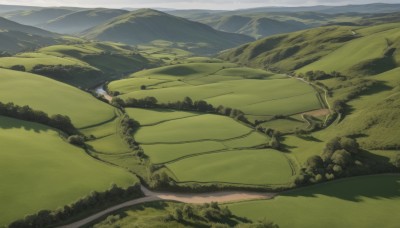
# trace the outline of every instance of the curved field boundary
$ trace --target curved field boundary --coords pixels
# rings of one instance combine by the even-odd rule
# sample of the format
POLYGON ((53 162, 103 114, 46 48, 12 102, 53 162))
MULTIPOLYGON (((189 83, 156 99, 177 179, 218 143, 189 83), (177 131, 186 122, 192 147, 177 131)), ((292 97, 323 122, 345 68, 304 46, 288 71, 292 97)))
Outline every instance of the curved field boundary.
POLYGON ((146 127, 158 125, 166 122, 178 120, 194 117, 203 115, 205 114, 200 114, 200 113, 198 114, 194 114, 190 116, 188 116, 176 118, 165 120, 163 120, 161 121, 148 124, 141 125, 140 127, 146 127))
POLYGON ((119 117, 115 112, 114 115, 111 119, 92 125, 79 128, 78 130, 85 130, 91 128, 97 127, 107 123, 109 123, 113 121, 117 118, 119 117))
POLYGON ((246 134, 231 138, 225 139, 206 139, 196 140, 188 141, 170 142, 151 142, 153 143, 138 142, 139 144, 146 145, 151 145, 166 144, 170 145, 171 144, 180 144, 189 143, 200 142, 211 141, 218 142, 222 142, 230 140, 239 139, 244 138, 248 136, 254 132, 256 131, 254 130, 249 131, 251 132, 246 133, 246 134))
POLYGON ((229 147, 224 144, 224 146, 227 148, 223 149, 210 151, 202 152, 194 154, 186 155, 172 160, 160 163, 154 163, 154 165, 162 165, 174 163, 178 161, 194 157, 210 154, 221 153, 226 153, 236 151, 252 149, 259 149, 257 148, 265 144, 261 144, 259 145, 248 147, 232 147, 234 148, 229 147))

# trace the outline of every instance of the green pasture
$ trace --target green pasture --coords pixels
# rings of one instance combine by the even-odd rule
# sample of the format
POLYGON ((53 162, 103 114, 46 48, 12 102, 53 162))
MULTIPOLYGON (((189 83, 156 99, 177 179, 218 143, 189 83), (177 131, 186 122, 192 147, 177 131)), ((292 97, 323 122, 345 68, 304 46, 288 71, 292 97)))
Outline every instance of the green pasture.
POLYGON ((13 102, 19 105, 28 105, 32 108, 46 112, 50 115, 55 114, 61 114, 69 116, 76 127, 80 128, 97 124, 114 118, 114 108, 98 100, 89 94, 71 86, 37 75, 3 69, 0 69, 0 101, 5 102, 13 102))
POLYGON ((149 156, 152 163, 156 164, 168 162, 187 156, 196 155, 196 154, 212 152, 213 151, 218 151, 228 149, 222 143, 213 141, 203 141, 201 142, 184 143, 168 144, 142 145, 145 152, 145 154, 149 156))
POLYGON ((278 75, 271 76, 268 72, 253 69, 254 73, 249 73, 248 77, 259 77, 268 79, 269 80, 255 79, 243 79, 246 71, 252 72, 246 68, 232 68, 224 69, 219 73, 208 75, 197 71, 188 64, 179 67, 187 67, 185 71, 180 74, 185 76, 170 75, 172 70, 177 71, 178 69, 170 67, 145 71, 134 74, 134 78, 127 79, 110 83, 109 88, 113 91, 119 91, 124 94, 119 97, 126 99, 131 97, 136 98, 143 98, 147 96, 153 96, 157 98, 160 103, 166 103, 181 100, 188 95, 194 100, 205 100, 215 106, 222 105, 228 107, 237 108, 250 115, 276 115, 280 114, 289 115, 305 112, 311 110, 319 109, 321 105, 313 88, 303 82, 278 75), (141 85, 149 86, 146 90, 140 90, 141 85), (180 77, 185 77, 180 82, 176 79, 180 77), (164 72, 164 76, 160 76, 160 72, 164 72), (193 70, 192 74, 188 69, 193 70))
POLYGON ((399 225, 400 219, 395 212, 400 210, 400 175, 377 175, 375 176, 369 176, 349 178, 316 185, 286 192, 281 194, 272 200, 261 200, 227 204, 234 214, 246 217, 253 220, 261 220, 266 219, 272 221, 277 224, 282 228, 287 228, 296 227, 300 228, 319 227, 323 224, 324 227, 331 228, 354 227, 372 228, 377 227, 395 228, 399 225))
POLYGON ((5 117, 0 117, 0 142, 1 146, 0 155, 0 181, 3 185, 0 189, 1 212, 0 225, 5 225, 28 214, 32 214, 44 209, 54 210, 87 195, 92 191, 103 191, 107 189, 114 183, 120 186, 126 187, 138 181, 133 175, 123 170, 98 161, 90 157, 81 149, 65 142, 56 131, 43 125, 27 122, 5 117))
POLYGON ((161 123, 153 126, 143 127, 139 129, 135 135, 135 139, 142 144, 167 143, 192 142, 206 140, 224 140, 243 136, 250 133, 251 129, 243 125, 228 117, 208 114, 190 117, 161 123))
POLYGON ((162 122, 173 120, 186 118, 196 116, 201 114, 191 112, 177 111, 165 109, 149 109, 131 108, 127 108, 126 111, 129 116, 137 121, 142 125, 151 125, 156 124, 162 122))
POLYGON ((289 183, 292 179, 292 169, 285 155, 278 151, 267 149, 261 149, 257 150, 239 150, 223 152, 192 157, 177 161, 166 165, 174 174, 177 178, 177 182, 222 182, 253 185, 283 185, 289 183))

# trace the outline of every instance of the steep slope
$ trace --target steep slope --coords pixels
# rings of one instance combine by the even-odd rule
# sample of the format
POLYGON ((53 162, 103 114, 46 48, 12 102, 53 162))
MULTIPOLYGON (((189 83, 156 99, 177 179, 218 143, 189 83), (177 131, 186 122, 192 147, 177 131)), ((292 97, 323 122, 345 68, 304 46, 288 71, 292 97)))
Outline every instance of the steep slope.
POLYGON ((40 27, 50 31, 66 34, 72 34, 81 32, 90 28, 101 24, 115 17, 120 16, 129 12, 124 10, 110 9, 95 9, 93 10, 87 10, 83 11, 73 12, 69 14, 66 14, 57 18, 47 21, 39 26, 40 27))
POLYGON ((148 9, 141 9, 118 17, 111 21, 88 30, 83 33, 84 37, 91 39, 95 39, 99 40, 121 42, 133 45, 148 43, 157 40, 164 40, 173 42, 190 44, 189 50, 200 52, 215 52, 251 41, 253 39, 244 35, 234 34, 217 31, 206 25, 170 15, 162 12, 148 9))
POLYGON ((33 27, 19 24, 15 22, 10 21, 4 18, 0 17, 0 52, 5 51, 10 53, 14 53, 22 51, 35 49, 40 47, 58 43, 57 35, 47 31, 33 27))
POLYGON ((21 32, 34 35, 37 35, 51 37, 57 36, 56 35, 50 32, 35 27, 24 25, 8 20, 4 18, 0 17, 0 29, 3 30, 8 30, 21 32))
MULTIPOLYGON (((400 67, 400 34, 399 23, 386 24, 366 27, 333 26, 318 28, 290 34, 270 37, 226 52, 221 55, 222 58, 247 65, 263 68, 267 68, 287 72, 294 70, 298 76, 311 81, 325 88, 328 92, 327 98, 331 105, 337 107, 338 102, 342 104, 339 112, 341 115, 332 126, 314 135, 318 139, 325 142, 337 136, 349 136, 357 139, 364 149, 375 150, 395 150, 399 148, 398 138, 399 118, 399 86, 400 81, 398 75, 400 67), (324 71, 329 75, 317 78, 310 77, 317 71, 324 71), (333 70, 337 74, 332 74, 333 70)), ((289 146, 294 143, 302 146, 292 151, 297 153, 301 151, 316 150, 322 151, 324 144, 312 144, 289 136, 287 142, 289 146)))
POLYGON ((28 10, 12 12, 2 15, 6 18, 13 21, 23 24, 27 25, 36 26, 46 23, 51 20, 55 19, 61 16, 72 13, 77 11, 77 9, 57 8, 44 8, 40 9, 28 10))
POLYGON ((328 26, 287 34, 277 35, 253 42, 234 49, 229 50, 221 54, 221 58, 227 60, 244 64, 251 66, 263 68, 287 71, 298 69, 304 66, 316 61, 327 54, 343 45, 346 42, 357 38, 360 36, 351 32, 351 27, 341 26, 328 26))

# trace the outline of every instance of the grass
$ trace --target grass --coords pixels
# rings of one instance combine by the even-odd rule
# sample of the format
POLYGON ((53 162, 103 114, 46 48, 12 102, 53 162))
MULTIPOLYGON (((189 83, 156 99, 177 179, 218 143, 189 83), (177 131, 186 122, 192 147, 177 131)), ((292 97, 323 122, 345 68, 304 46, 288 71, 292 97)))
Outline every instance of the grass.
POLYGON ((205 140, 223 140, 242 136, 247 134, 252 130, 244 126, 227 117, 215 115, 206 114, 162 123, 152 126, 140 128, 135 135, 135 139, 141 144, 168 143, 191 142, 205 140))
POLYGON ((162 109, 153 110, 136 108, 127 108, 126 111, 129 116, 132 117, 136 120, 142 125, 147 125, 156 124, 165 121, 183 118, 197 116, 195 115, 199 115, 198 113, 178 111, 162 109))
POLYGON ((322 224, 330 228, 341 227, 389 227, 398 227, 399 221, 399 217, 391 213, 400 209, 400 175, 379 175, 375 176, 370 176, 350 178, 291 191, 284 193, 277 197, 271 200, 264 200, 227 204, 234 214, 247 217, 253 220, 261 220, 265 218, 276 223, 282 228, 289 227, 318 227, 322 224))
POLYGON ((147 156, 149 156, 152 163, 157 164, 168 162, 182 157, 187 156, 193 155, 201 153, 206 153, 211 151, 215 151, 222 150, 226 149, 226 146, 219 142, 209 141, 205 141, 201 142, 186 143, 168 144, 144 145, 142 146, 147 156))
POLYGON ((77 200, 93 191, 103 191, 109 188, 112 183, 125 187, 138 181, 133 175, 121 169, 100 162, 86 155, 82 149, 73 146, 62 140, 57 132, 45 126, 37 124, 4 117, 0 117, 0 142, 2 146, 0 164, 0 180, 2 184, 0 197, 2 214, 0 218, 0 225, 5 225, 28 214, 35 213, 43 209, 53 210, 77 200))
POLYGON ((285 133, 288 132, 292 132, 297 129, 303 129, 307 127, 307 126, 308 125, 303 122, 298 120, 288 119, 279 119, 275 120, 271 120, 260 125, 266 129, 271 128, 269 129, 274 129, 281 132, 285 133))
POLYGON ((219 63, 194 63, 190 64, 183 64, 147 70, 133 74, 131 78, 113 82, 109 84, 110 91, 118 91, 122 93, 121 98, 126 99, 131 97, 138 98, 142 98, 148 96, 154 96, 162 103, 174 102, 180 100, 187 96, 191 97, 194 100, 205 100, 215 106, 222 105, 242 110, 245 114, 265 116, 266 115, 291 115, 317 109, 321 107, 315 92, 313 88, 301 81, 288 78, 283 75, 273 74, 267 71, 247 68, 239 68, 232 64, 228 65, 219 63), (141 90, 140 85, 147 85, 146 90, 141 90))
MULTIPOLYGON (((355 40, 344 45, 336 50, 330 54, 315 62, 297 71, 300 72, 305 72, 311 70, 323 70, 327 72, 337 71, 342 72, 349 75, 360 74, 364 74, 366 73, 363 68, 356 70, 355 67, 358 64, 366 63, 367 60, 381 58, 387 49, 391 46, 388 42, 395 40, 400 34, 400 29, 389 29, 373 34, 369 34, 362 38, 355 40), (344 55, 346 57, 346 61, 341 61, 344 55)), ((381 67, 378 65, 373 66, 376 68, 381 67)), ((368 67, 366 64, 364 67, 368 67)))
POLYGON ((28 105, 35 109, 43 111, 50 115, 55 114, 61 114, 69 116, 76 127, 79 128, 90 126, 112 119, 114 116, 114 108, 94 98, 93 96, 78 89, 62 83, 37 75, 3 69, 0 69, 0 100, 3 102, 13 102, 19 105, 28 105))
POLYGON ((193 157, 178 161, 167 165, 167 166, 175 175, 179 182, 219 182, 236 183, 252 185, 263 185, 286 184, 291 181, 292 177, 291 167, 283 154, 274 150, 263 149, 261 150, 241 150, 210 154, 193 157))

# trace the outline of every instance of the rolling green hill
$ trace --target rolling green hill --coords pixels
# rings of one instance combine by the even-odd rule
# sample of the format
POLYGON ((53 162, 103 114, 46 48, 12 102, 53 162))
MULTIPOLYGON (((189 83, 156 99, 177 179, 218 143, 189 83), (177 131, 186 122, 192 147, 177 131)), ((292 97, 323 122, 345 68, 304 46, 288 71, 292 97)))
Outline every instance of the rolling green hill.
POLYGON ((83 150, 68 143, 59 137, 59 133, 47 126, 0 116, 0 142, 2 146, 0 153, 0 180, 2 184, 0 198, 1 202, 0 209, 3 213, 0 217, 0 226, 4 226, 13 221, 45 209, 53 210, 76 201, 94 191, 102 192, 110 188, 113 183, 123 187, 129 186, 139 181, 127 171, 100 162, 88 156, 83 150))
POLYGON ((92 10, 84 10, 76 12, 72 12, 68 14, 65 14, 59 17, 49 20, 39 25, 42 28, 54 32, 65 34, 73 34, 81 32, 95 26, 102 24, 111 19, 115 17, 120 16, 128 12, 129 11, 114 9, 96 9, 92 10))
POLYGON ((227 16, 223 17, 218 20, 214 21, 210 21, 208 24, 214 27, 215 29, 227 32, 243 34, 250 35, 255 38, 259 38, 273 35, 278 34, 292 32, 308 28, 309 27, 300 22, 288 21, 279 21, 265 17, 253 17, 239 16, 235 15, 233 16, 227 16))
POLYGON ((9 53, 15 53, 23 51, 27 51, 35 49, 44 46, 55 44, 61 41, 56 34, 34 27, 24 25, 8 20, 4 18, 0 17, 0 51, 5 51, 9 53))
POLYGON ((170 41, 176 43, 186 43, 189 50, 205 53, 215 52, 251 41, 253 40, 249 36, 228 33, 217 31, 208 26, 164 13, 158 11, 147 9, 142 9, 121 16, 101 25, 95 27, 84 32, 83 36, 89 39, 95 39, 105 41, 110 41, 121 42, 134 45, 138 44, 149 43, 156 40, 161 40, 170 41))
POLYGON ((35 109, 43 111, 49 114, 61 114, 69 116, 76 127, 80 128, 98 124, 114 118, 115 114, 113 108, 95 98, 89 94, 71 86, 37 75, 28 73, 9 70, 4 69, 0 69, 0 99, 3 103, 12 102, 18 105, 28 105, 35 109))
POLYGON ((348 136, 357 139, 362 148, 370 151, 369 160, 375 162, 384 161, 388 162, 396 153, 399 147, 398 139, 399 108, 398 104, 399 86, 399 80, 397 76, 400 66, 399 43, 399 23, 388 23, 382 25, 358 27, 344 26, 331 26, 267 38, 224 53, 221 57, 240 63, 263 68, 267 68, 287 72, 294 70, 297 75, 306 79, 309 71, 339 72, 341 76, 332 76, 311 80, 313 82, 323 86, 328 92, 327 99, 331 105, 338 101, 346 103, 340 117, 329 128, 310 134, 316 140, 312 141, 296 136, 287 136, 285 142, 289 147, 294 146, 291 150, 298 159, 300 164, 304 163, 309 156, 322 153, 326 142, 337 136, 348 136))
POLYGON ((285 193, 270 200, 260 200, 227 204, 230 209, 237 215, 249 218, 255 221, 266 218, 277 223, 281 228, 300 227, 298 228, 319 227, 323 224, 328 227, 332 228, 349 227, 358 227, 371 228, 379 226, 389 227, 393 228, 398 226, 399 218, 387 212, 390 211, 395 211, 400 209, 400 196, 399 192, 400 188, 400 179, 399 175, 380 175, 376 176, 351 178, 346 180, 342 180, 316 186, 309 187, 285 193))
MULTIPOLYGON (((323 70, 327 72, 338 71, 351 74, 368 73, 368 68, 377 64, 382 67, 375 68, 375 73, 392 69, 396 66, 397 57, 395 57, 398 44, 398 39, 396 38, 398 23, 388 23, 388 24, 366 27, 338 26, 329 26, 302 31, 283 35, 279 35, 267 38, 242 46, 238 48, 229 50, 222 54, 220 58, 256 67, 286 71, 302 69, 301 72, 312 70, 323 70), (346 61, 340 61, 343 56, 348 56, 351 58, 346 61), (395 60, 391 62, 392 54, 395 60)), ((370 73, 374 73, 374 69, 369 69, 370 73)))
POLYGON ((35 27, 19 24, 15 22, 8 20, 4 18, 0 17, 0 29, 3 30, 8 30, 21 32, 34 35, 49 37, 56 37, 57 35, 52 33, 35 27))
POLYGON ((27 10, 12 12, 10 12, 2 15, 8 19, 22 24, 34 26, 38 26, 42 24, 46 23, 51 20, 55 19, 61 16, 72 13, 77 11, 77 9, 59 8, 38 8, 40 9, 27 10))
POLYGON ((151 61, 144 57, 135 50, 128 46, 120 44, 110 43, 86 42, 66 45, 55 45, 42 48, 34 52, 21 53, 11 57, 6 57, 0 58, 0 67, 11 69, 17 65, 24 67, 26 71, 42 75, 82 88, 90 88, 106 81, 119 78, 126 74, 133 72, 152 65, 151 61))

